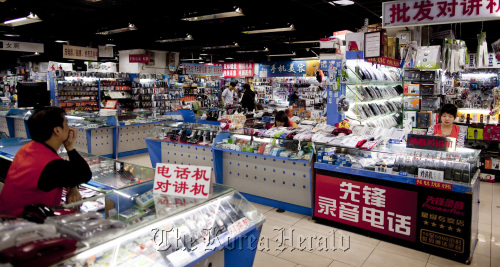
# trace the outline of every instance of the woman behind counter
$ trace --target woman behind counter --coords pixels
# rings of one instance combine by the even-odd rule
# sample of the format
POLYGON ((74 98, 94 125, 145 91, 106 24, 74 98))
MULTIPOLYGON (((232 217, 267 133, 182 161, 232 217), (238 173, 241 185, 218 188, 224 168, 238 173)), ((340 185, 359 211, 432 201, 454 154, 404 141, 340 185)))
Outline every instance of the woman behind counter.
POLYGON ((445 104, 442 108, 440 112, 440 118, 441 122, 433 126, 429 127, 427 135, 433 135, 437 136, 452 137, 457 139, 456 143, 457 147, 464 147, 465 137, 466 133, 466 129, 454 124, 455 119, 457 116, 457 107, 452 104, 445 104))

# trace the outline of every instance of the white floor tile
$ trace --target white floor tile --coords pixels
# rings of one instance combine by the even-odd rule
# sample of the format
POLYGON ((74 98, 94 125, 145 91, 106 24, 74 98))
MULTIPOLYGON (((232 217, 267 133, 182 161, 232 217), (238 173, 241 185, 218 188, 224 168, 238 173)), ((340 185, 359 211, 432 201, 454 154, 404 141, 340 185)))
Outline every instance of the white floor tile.
POLYGON ((256 254, 254 262, 253 267, 267 267, 271 266, 290 267, 294 267, 298 264, 282 258, 279 258, 265 253, 257 251, 256 254))
POLYGON ((270 210, 273 209, 272 207, 256 203, 252 202, 251 203, 252 205, 257 208, 260 212, 264 214, 265 213, 270 210))
POLYGON ((401 246, 386 242, 382 241, 381 241, 376 248, 376 250, 382 250, 390 252, 407 257, 415 259, 420 261, 427 262, 430 255, 430 254, 422 252, 412 249, 401 246))
POLYGON ((371 247, 375 247, 379 244, 380 240, 376 239, 366 236, 347 231, 346 230, 338 229, 335 233, 335 238, 339 238, 343 236, 345 237, 349 237, 350 241, 356 243, 371 247))
POLYGON ((307 216, 299 221, 292 226, 294 226, 302 228, 313 231, 318 232, 325 235, 330 235, 334 233, 337 229, 336 228, 320 224, 315 222, 311 217, 307 216))
POLYGON ((330 265, 330 264, 333 260, 329 258, 313 254, 308 252, 297 250, 286 250, 277 256, 280 258, 285 259, 286 259, 304 266, 321 267, 326 267, 330 265))
POLYGON ((363 265, 363 267, 385 267, 389 265, 401 267, 405 266, 410 267, 425 267, 427 260, 423 261, 415 260, 417 259, 407 257, 397 254, 391 253, 391 252, 379 249, 375 249, 368 258, 363 265))
POLYGON ((338 261, 334 261, 328 266, 331 267, 353 267, 353 265, 351 265, 338 261))
POLYGON ((276 209, 272 209, 264 214, 266 218, 276 221, 291 225, 295 224, 296 223, 305 217, 307 217, 304 215, 295 213, 287 211, 280 213, 276 212, 276 209))
POLYGON ((266 215, 266 221, 263 226, 261 233, 261 237, 267 238, 273 241, 276 236, 281 235, 281 231, 280 230, 278 230, 282 228, 287 229, 291 228, 291 225, 269 219, 266 215))
MULTIPOLYGON (((332 250, 324 251, 315 250, 311 253, 325 257, 351 265, 356 266, 362 266, 365 261, 370 255, 374 249, 374 247, 372 247, 360 244, 354 242, 350 242, 350 244, 346 244, 344 248, 340 250, 340 244, 336 244, 337 249, 333 251, 332 250)), ((339 241, 338 237, 336 240, 339 241)))

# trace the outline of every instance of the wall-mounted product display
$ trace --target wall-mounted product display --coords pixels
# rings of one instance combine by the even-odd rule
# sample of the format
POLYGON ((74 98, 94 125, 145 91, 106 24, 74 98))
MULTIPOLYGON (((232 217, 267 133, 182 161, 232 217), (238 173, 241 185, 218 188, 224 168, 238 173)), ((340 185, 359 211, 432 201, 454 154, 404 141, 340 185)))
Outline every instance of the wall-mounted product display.
MULTIPOLYGON (((134 109, 132 97, 132 84, 129 78, 101 78, 100 85, 101 96, 101 100, 114 100, 118 101, 116 109, 120 112, 116 115, 123 115, 128 114, 134 109)), ((105 104, 106 104, 106 101, 101 101, 105 104)))
POLYGON ((58 83, 58 92, 59 106, 63 108, 66 111, 95 111, 99 110, 99 89, 98 79, 94 78, 86 78, 86 81, 82 78, 65 76, 65 80, 60 80, 58 83))
POLYGON ((442 96, 444 93, 442 79, 442 70, 437 70, 404 69, 403 77, 404 81, 404 89, 403 108, 404 124, 409 125, 417 132, 421 134, 427 131, 428 128, 438 122, 438 111, 442 105, 442 96))
POLYGON ((397 68, 371 64, 360 60, 347 60, 346 65, 347 70, 346 97, 349 103, 349 108, 345 114, 346 118, 360 124, 375 127, 385 126, 390 128, 401 124, 402 119, 401 116, 402 105, 401 101, 403 92, 400 69, 397 68))

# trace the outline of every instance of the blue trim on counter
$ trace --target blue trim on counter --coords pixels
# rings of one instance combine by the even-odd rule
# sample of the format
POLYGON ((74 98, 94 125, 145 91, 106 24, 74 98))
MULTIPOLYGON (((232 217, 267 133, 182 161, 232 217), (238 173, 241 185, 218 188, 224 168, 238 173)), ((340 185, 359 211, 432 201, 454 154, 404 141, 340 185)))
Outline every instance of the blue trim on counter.
POLYGON ((280 209, 305 215, 310 216, 312 216, 312 208, 308 207, 300 206, 280 201, 254 195, 246 193, 240 192, 241 196, 242 195, 249 201, 264 205, 269 206, 280 209))

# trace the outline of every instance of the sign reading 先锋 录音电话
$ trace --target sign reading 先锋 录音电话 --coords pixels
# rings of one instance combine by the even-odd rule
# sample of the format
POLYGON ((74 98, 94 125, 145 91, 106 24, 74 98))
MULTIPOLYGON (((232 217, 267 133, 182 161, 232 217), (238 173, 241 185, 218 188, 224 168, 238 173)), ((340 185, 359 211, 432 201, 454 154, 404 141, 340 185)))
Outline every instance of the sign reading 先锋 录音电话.
POLYGON ((153 191, 155 193, 164 194, 174 196, 179 196, 195 198, 209 198, 211 190, 212 182, 211 175, 212 171, 212 167, 179 165, 158 163, 156 167, 153 191))
POLYGON ((401 1, 383 2, 383 27, 394 27, 420 25, 443 24, 462 22, 482 21, 487 20, 498 20, 500 13, 500 0, 399 0, 401 1))

